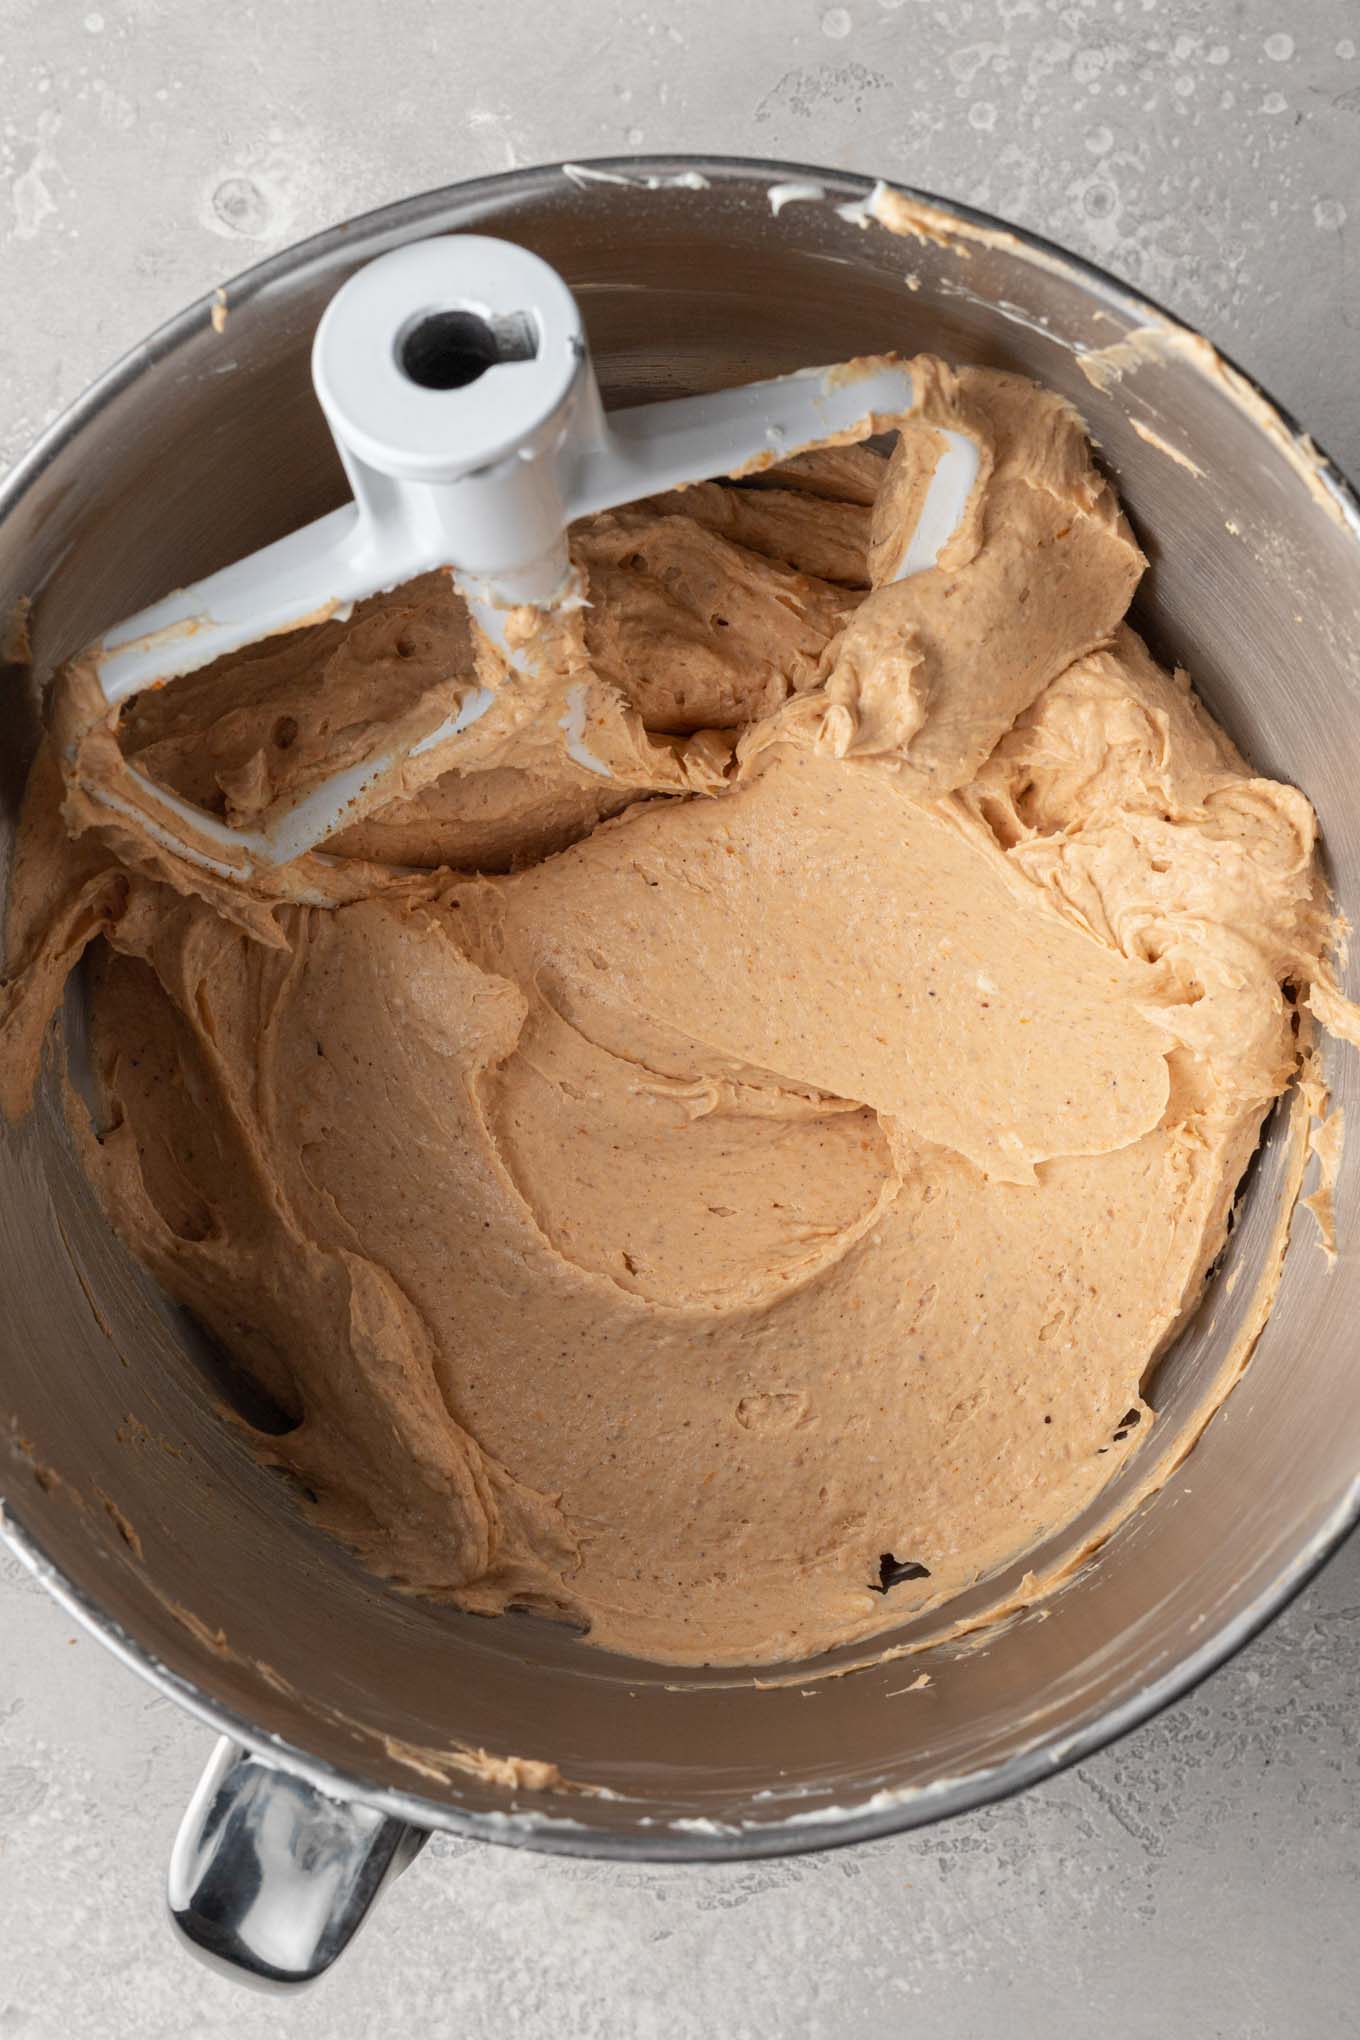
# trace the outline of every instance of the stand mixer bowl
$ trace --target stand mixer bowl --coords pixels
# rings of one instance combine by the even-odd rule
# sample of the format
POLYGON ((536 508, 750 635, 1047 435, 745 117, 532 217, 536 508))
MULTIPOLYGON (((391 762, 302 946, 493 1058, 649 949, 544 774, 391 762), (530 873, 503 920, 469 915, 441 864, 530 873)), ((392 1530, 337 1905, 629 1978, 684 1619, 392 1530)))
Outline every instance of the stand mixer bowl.
MULTIPOLYGON (((599 1652, 565 1629, 527 1616, 486 1621, 391 1590, 305 1521, 285 1483, 258 1464, 220 1404, 257 1418, 247 1387, 130 1259, 106 1227, 66 1134, 59 1072, 48 1070, 31 1118, 0 1140, 0 1528, 57 1597, 126 1662, 227 1737, 190 1811, 175 1854, 171 1904, 196 1944, 268 1981, 303 1981, 323 1968, 427 1830, 605 1857, 705 1859, 778 1854, 902 1830, 1000 1797, 1091 1751, 1187 1690, 1277 1612, 1360 1514, 1360 1392, 1352 1368, 1360 1260, 1329 1266, 1300 1218, 1272 1313, 1241 1381, 1173 1476, 1042 1605, 971 1636, 943 1637, 968 1600, 884 1637, 924 1651, 827 1678, 866 1652, 842 1652, 765 1686, 744 1672, 655 1666, 599 1652), (569 1784, 543 1788, 533 1762, 551 1762, 569 1784)), ((565 276, 581 306, 607 404, 729 385, 888 348, 1018 370, 1066 393, 1083 412, 1152 563, 1134 618, 1160 652, 1187 665, 1212 712, 1260 769, 1303 786, 1317 808, 1337 899, 1359 901, 1360 510, 1342 478, 1259 393, 1148 301, 1048 244, 962 210, 940 239, 897 236, 872 217, 863 179, 769 162, 633 159, 510 173, 414 198, 285 251, 228 287, 225 323, 209 300, 187 309, 107 375, 53 429, 0 490, 0 618, 30 597, 33 667, 15 666, 0 696, 4 856, 37 732, 40 682, 112 620, 335 507, 345 483, 309 386, 308 351, 323 306, 354 268, 411 239, 449 231, 494 234, 533 248, 565 276)), ((1159 1431, 1196 1439, 1227 1356, 1250 1345, 1252 1299, 1276 1252, 1278 1203, 1299 1135, 1284 1109, 1271 1122, 1218 1278, 1152 1382, 1159 1431)), ((1357 1197, 1360 1157, 1348 1143, 1336 1192, 1343 1230, 1357 1197)), ((1354 1063, 1326 1052, 1334 1102, 1355 1108, 1354 1063)), ((1096 1533, 1074 1524, 1045 1554, 1077 1558, 1096 1533)), ((67 1047, 79 1063, 79 992, 67 1002, 67 1047)))

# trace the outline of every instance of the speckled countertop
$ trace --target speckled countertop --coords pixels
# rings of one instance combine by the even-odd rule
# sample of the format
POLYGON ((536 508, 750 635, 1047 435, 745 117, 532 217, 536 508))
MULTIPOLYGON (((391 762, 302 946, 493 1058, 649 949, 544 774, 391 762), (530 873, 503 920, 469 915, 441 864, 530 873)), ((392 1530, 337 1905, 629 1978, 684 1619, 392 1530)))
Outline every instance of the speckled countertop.
MULTIPOLYGON (((1360 323, 1360 4, 1355 0, 758 0, 518 0, 508 9, 437 0, 0 0, 0 467, 106 364, 180 304, 289 240, 409 191, 516 164, 623 151, 717 150, 824 162, 910 182, 1004 213, 1094 257, 1203 327, 1278 394, 1353 475, 1360 472, 1355 329, 1360 323)), ((630 2035, 881 2035, 1015 2040, 1314 2040, 1353 2029, 1360 1874, 1360 1542, 1354 1542, 1270 1631, 1199 1691, 1116 1748, 1015 1801, 914 1836, 829 1856, 735 1867, 652 1869, 553 1861, 438 1837, 331 1979, 293 2004, 249 1996, 193 1965, 162 1920, 165 1854, 210 1737, 80 1635, 11 1559, 0 1558, 0 2040, 191 2040, 214 2033, 324 2040, 466 2032, 485 2040, 630 2035)))

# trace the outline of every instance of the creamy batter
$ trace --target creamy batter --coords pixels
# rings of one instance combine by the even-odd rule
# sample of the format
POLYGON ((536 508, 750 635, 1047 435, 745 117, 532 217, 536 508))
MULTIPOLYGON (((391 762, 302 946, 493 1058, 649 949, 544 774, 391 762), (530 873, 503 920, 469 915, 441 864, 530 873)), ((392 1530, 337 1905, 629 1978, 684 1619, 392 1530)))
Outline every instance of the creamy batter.
POLYGON ((296 1476, 304 1507, 393 1582, 487 1613, 530 1607, 582 1624, 596 1643, 666 1661, 753 1663, 823 1651, 946 1601, 1075 1518, 1148 1431, 1151 1367, 1198 1300, 1264 1114, 1297 1065, 1293 989, 1324 978, 1327 919, 1307 799, 1252 772, 1194 698, 1123 623, 1144 562, 1070 406, 1017 377, 917 363, 929 400, 886 456, 871 445, 820 452, 739 483, 712 483, 596 518, 572 535, 590 606, 564 615, 540 683, 518 683, 480 640, 442 574, 143 697, 123 718, 121 745, 152 776, 236 821, 257 821, 393 717, 439 719, 478 683, 497 693, 458 759, 282 873, 246 885, 210 879, 61 781, 56 759, 94 684, 78 664, 57 682, 51 742, 34 769, 11 900, 2 1059, 7 1107, 21 1111, 63 977, 95 936, 90 1023, 103 1106, 97 1133, 72 1114, 109 1217, 142 1261, 256 1377, 293 1423, 258 1449, 296 1476), (984 458, 966 523, 932 571, 893 583, 946 423, 975 434, 984 458))

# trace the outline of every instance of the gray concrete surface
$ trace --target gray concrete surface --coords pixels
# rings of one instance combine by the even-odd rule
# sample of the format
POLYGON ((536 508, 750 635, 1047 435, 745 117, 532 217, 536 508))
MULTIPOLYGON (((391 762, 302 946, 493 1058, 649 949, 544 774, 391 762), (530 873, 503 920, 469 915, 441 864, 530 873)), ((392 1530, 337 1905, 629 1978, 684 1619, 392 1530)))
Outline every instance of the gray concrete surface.
MULTIPOLYGON (((506 8, 441 1, 370 0, 0 0, 0 464, 14 457, 94 373, 178 305, 288 240, 408 191, 515 164, 625 150, 726 150, 826 162, 915 183, 1006 213, 1092 255, 1199 323, 1273 388, 1353 473, 1360 473, 1354 330, 1360 322, 1360 6, 1349 0, 677 0, 517 0, 506 8)), ((183 1956, 162 1920, 163 1861, 208 1737, 82 1637, 13 1563, 0 1558, 0 2040, 193 2040, 210 2034, 363 2040, 382 2033, 507 2037, 861 2035, 1064 2040, 1310 2040, 1353 2030, 1360 1865, 1360 1545, 1353 1545, 1268 1634, 1191 1698, 1114 1750, 1016 1801, 916 1837, 786 1864, 660 1871, 557 1862, 439 1839, 330 1980, 291 2006, 242 1995, 183 1956)))

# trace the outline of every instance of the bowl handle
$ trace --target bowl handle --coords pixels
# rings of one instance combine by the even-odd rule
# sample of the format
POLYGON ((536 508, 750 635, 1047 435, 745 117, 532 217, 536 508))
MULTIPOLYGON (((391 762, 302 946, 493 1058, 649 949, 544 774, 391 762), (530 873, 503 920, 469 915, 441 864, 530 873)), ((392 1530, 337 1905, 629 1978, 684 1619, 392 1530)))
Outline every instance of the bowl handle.
POLYGON ((172 1918, 198 1957, 242 1981, 270 1990, 304 1986, 328 1969, 362 1924, 382 1888, 408 1866, 428 1838, 425 1831, 359 1803, 331 1798, 286 1769, 277 1768, 229 1738, 221 1738, 188 1807, 171 1853, 167 1893, 172 1918))

